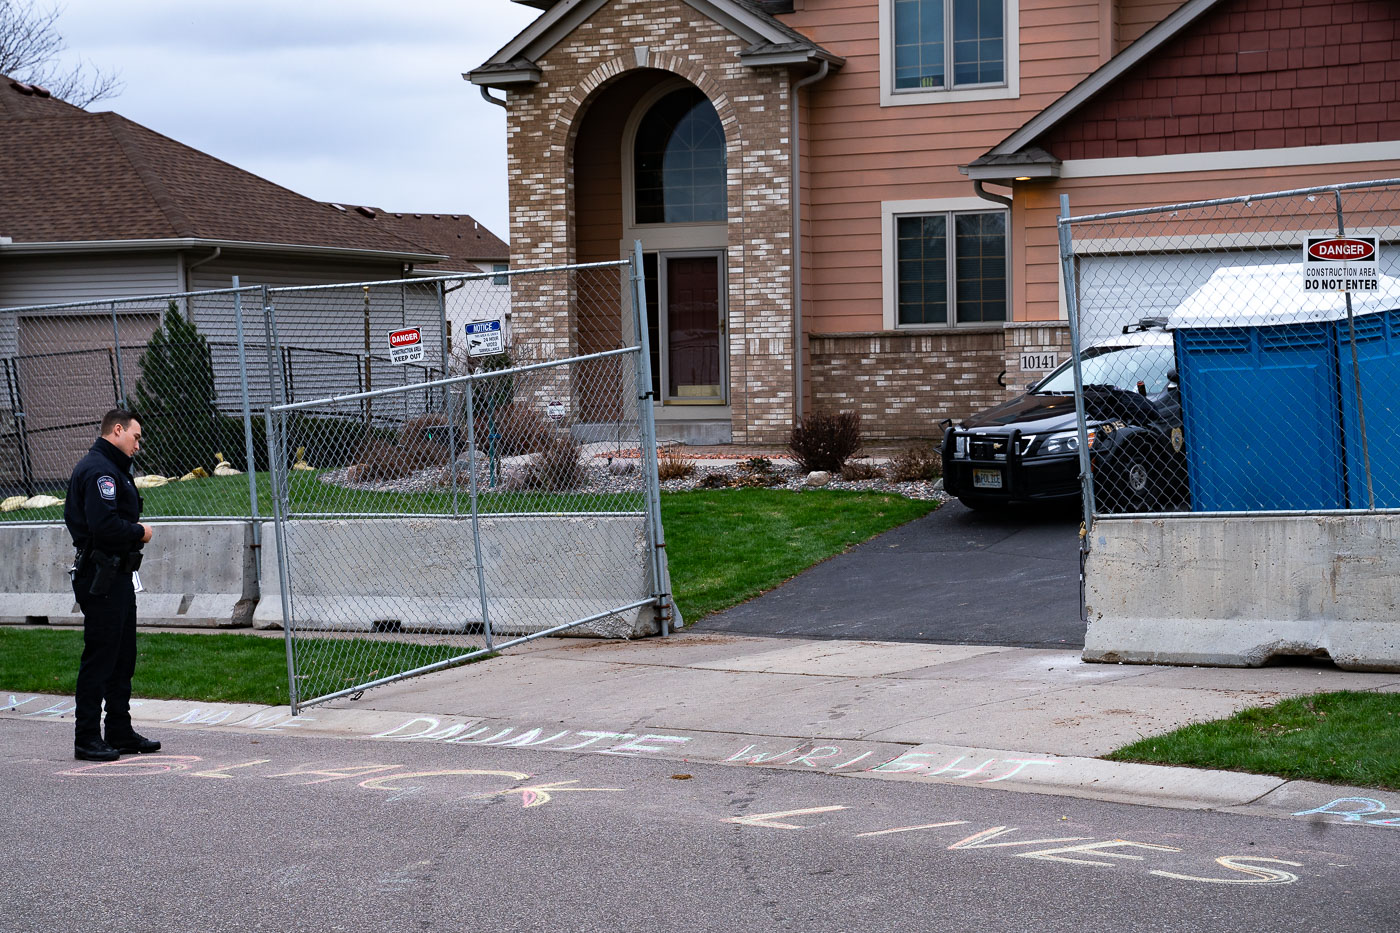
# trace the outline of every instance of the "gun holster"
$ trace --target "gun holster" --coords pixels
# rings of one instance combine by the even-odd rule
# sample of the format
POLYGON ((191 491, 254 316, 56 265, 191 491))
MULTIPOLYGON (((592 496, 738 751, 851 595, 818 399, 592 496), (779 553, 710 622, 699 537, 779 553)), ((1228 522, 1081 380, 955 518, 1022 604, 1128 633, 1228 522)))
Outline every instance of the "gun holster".
POLYGON ((91 563, 94 568, 93 576, 89 591, 92 595, 103 596, 109 592, 114 581, 124 574, 135 572, 141 566, 142 554, 139 550, 123 554, 113 555, 94 549, 87 556, 85 563, 91 563))

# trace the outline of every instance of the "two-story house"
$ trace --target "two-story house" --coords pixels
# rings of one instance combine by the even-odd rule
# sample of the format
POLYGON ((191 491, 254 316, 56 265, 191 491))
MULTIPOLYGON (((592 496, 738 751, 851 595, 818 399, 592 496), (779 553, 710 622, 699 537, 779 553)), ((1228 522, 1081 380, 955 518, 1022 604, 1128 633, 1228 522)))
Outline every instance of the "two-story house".
MULTIPOLYGON (((1387 0, 649 0, 515 0, 542 9, 540 17, 467 77, 507 111, 513 267, 618 259, 643 243, 659 436, 699 441, 775 442, 807 411, 856 410, 871 437, 935 436, 938 421, 994 404, 1025 379, 1020 355, 1063 360, 1069 347, 1056 230, 1060 194, 1067 193, 1077 214, 1400 174, 1400 8, 1387 0)), ((513 291, 516 335, 565 353, 603 347, 627 336, 622 295, 614 319, 578 316, 565 295, 521 281, 513 291)), ((1189 254, 1161 259, 1165 276, 1189 254)))

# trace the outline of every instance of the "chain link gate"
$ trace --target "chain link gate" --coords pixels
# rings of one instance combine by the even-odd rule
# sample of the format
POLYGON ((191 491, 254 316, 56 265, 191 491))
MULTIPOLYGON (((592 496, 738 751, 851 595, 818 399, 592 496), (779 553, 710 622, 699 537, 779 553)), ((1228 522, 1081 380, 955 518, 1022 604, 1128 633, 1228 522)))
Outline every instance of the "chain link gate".
POLYGON ((1073 392, 1078 416, 1074 441, 1083 483, 1086 530, 1102 516, 1184 513, 1222 515, 1400 508, 1400 239, 1400 180, 1388 179, 1075 217, 1062 195, 1059 232, 1073 353, 1072 367, 1043 380, 1037 391, 1073 392))
POLYGON ((504 352, 481 355, 451 351, 448 290, 482 277, 268 290, 265 312, 270 383, 276 396, 267 420, 277 541, 275 568, 263 559, 263 600, 279 599, 287 646, 292 710, 464 662, 543 636, 569 631, 616 636, 668 631, 673 615, 660 518, 650 364, 639 256, 620 262, 510 272, 512 305, 543 296, 568 316, 568 341, 516 339, 504 352), (354 370, 339 375, 347 391, 309 398, 286 379, 284 346, 296 319, 319 307, 318 320, 337 307, 370 342, 417 330, 428 366, 446 373, 439 378, 411 379, 368 352, 354 370))

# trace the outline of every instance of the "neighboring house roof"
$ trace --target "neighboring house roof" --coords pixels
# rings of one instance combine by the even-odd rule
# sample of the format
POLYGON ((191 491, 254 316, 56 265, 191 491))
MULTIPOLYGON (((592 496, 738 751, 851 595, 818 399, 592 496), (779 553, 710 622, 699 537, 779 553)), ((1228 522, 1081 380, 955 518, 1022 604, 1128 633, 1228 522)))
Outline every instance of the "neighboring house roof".
POLYGON ((26 83, 0 76, 0 84, 5 86, 0 95, 0 119, 30 116, 78 115, 88 115, 86 111, 52 96, 48 90, 40 86, 26 83))
POLYGON ((1128 47, 1119 53, 985 154, 968 165, 968 173, 973 179, 1006 177, 1006 167, 1024 165, 1031 176, 1058 174, 1058 160, 1046 159, 1048 153, 1032 145, 1076 111, 1198 20, 1222 0, 1188 0, 1128 47))
MULTIPOLYGON (((482 65, 465 76, 474 83, 487 87, 502 87, 536 83, 540 78, 538 59, 606 4, 609 0, 516 0, 545 12, 482 65)), ((765 9, 762 0, 682 0, 701 14, 724 26, 736 35, 752 44, 739 55, 741 61, 751 66, 792 64, 825 61, 837 69, 845 60, 832 54, 803 34, 781 22, 765 9)))
POLYGON ((509 261, 509 245, 468 214, 435 214, 386 212, 376 208, 350 208, 373 213, 371 221, 395 234, 449 257, 421 271, 430 273, 463 271, 478 272, 480 264, 504 263, 509 261))
POLYGON ((31 251, 102 247, 119 242, 128 245, 228 245, 284 251, 367 254, 407 262, 431 262, 443 256, 355 212, 340 212, 162 135, 114 113, 92 113, 26 92, 0 77, 0 234, 14 242, 4 244, 5 251, 31 251))

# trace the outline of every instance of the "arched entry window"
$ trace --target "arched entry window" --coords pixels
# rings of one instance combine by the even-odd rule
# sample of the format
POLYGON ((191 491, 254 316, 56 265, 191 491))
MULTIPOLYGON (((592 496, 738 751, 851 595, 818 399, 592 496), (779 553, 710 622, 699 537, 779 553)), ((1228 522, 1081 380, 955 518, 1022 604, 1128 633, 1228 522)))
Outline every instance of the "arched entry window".
POLYGON ((635 224, 692 223, 724 221, 727 217, 726 154, 723 128, 714 106, 698 88, 690 87, 671 92, 652 105, 637 129, 634 148, 635 224))

